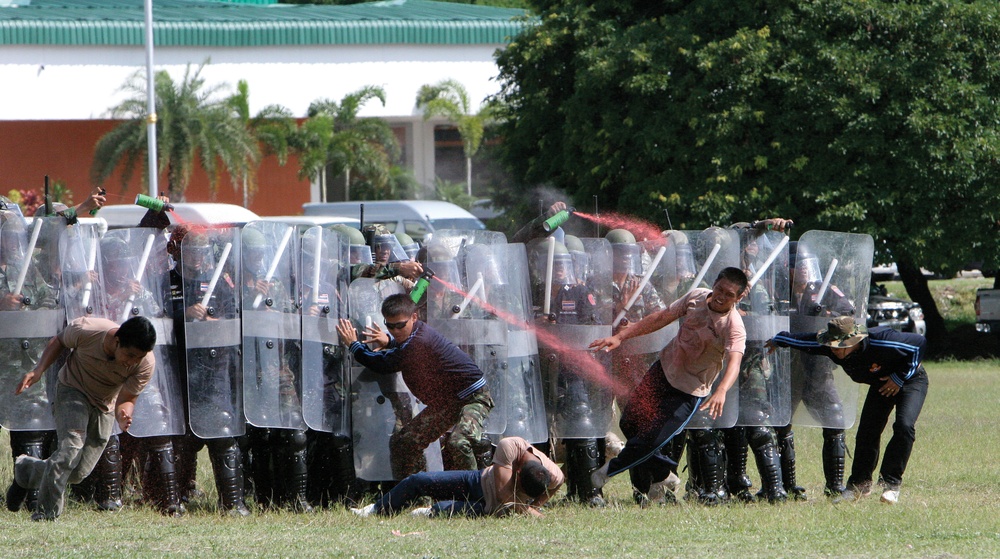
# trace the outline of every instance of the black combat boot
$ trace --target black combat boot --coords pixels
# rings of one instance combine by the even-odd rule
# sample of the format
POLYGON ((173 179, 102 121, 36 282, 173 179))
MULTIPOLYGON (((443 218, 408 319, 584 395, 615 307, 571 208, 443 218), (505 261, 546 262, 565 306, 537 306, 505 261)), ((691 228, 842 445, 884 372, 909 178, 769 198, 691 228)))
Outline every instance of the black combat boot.
POLYGON ((281 453, 280 452, 283 491, 282 492, 282 505, 296 512, 313 512, 307 497, 308 472, 307 453, 307 439, 305 430, 287 429, 280 429, 281 453))
POLYGON ((823 429, 823 435, 824 441, 822 453, 823 466, 826 483, 823 493, 829 497, 839 498, 845 489, 844 482, 844 475, 846 456, 845 431, 840 429, 823 429))
POLYGON ((749 445, 753 451, 758 470, 761 478, 761 488, 757 495, 758 499, 767 499, 771 504, 786 501, 788 496, 783 484, 781 462, 781 456, 777 446, 776 435, 772 428, 761 426, 747 427, 748 441, 749 445))
MULTIPOLYGON (((9 431, 12 457, 16 463, 16 458, 21 455, 25 455, 45 460, 51 453, 52 431, 9 431)), ((38 490, 23 489, 25 495, 22 501, 18 503, 16 499, 7 503, 8 510, 15 512, 23 508, 29 511, 35 511, 38 495, 38 490)), ((89 495, 85 495, 83 500, 88 500, 93 491, 91 486, 89 495)))
POLYGON ((234 438, 224 438, 222 439, 213 439, 208 442, 209 453, 212 463, 216 485, 219 496, 219 506, 221 511, 233 516, 247 516, 251 514, 244 501, 244 494, 242 462, 241 451, 234 438))
POLYGON ((690 444, 689 451, 689 461, 693 461, 697 471, 693 469, 692 477, 698 501, 706 505, 715 505, 723 503, 727 500, 727 495, 723 486, 725 471, 725 461, 724 448, 721 443, 721 438, 714 429, 693 429, 688 431, 690 444))
POLYGON ((777 442, 780 458, 783 486, 787 494, 794 500, 807 500, 805 488, 797 485, 796 474, 796 458, 794 440, 794 433, 790 424, 784 427, 776 428, 777 442))
POLYGON ((164 515, 179 516, 185 511, 181 503, 177 469, 177 458, 170 437, 153 437, 147 443, 147 451, 143 465, 142 486, 144 501, 153 505, 164 515))
POLYGON ((91 475, 94 476, 94 501, 99 509, 107 511, 114 511, 120 509, 122 505, 122 464, 118 436, 113 434, 109 439, 107 445, 91 475))
POLYGON ((729 494, 733 497, 744 502, 753 502, 755 498, 751 491, 752 483, 746 472, 748 456, 748 444, 745 427, 735 427, 723 430, 725 443, 727 471, 726 482, 729 494))
POLYGON ((578 499, 580 503, 592 506, 602 506, 606 505, 601 488, 594 487, 591 477, 592 472, 603 465, 601 448, 598 439, 565 439, 567 476, 569 483, 569 497, 578 499))

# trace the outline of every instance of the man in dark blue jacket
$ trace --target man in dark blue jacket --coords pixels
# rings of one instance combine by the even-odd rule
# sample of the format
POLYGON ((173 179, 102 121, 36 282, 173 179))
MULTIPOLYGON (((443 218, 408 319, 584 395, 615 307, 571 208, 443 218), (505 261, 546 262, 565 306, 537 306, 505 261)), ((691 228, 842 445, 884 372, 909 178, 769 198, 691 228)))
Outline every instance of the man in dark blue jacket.
POLYGON ((342 343, 346 344, 357 362, 378 374, 401 372, 407 387, 426 407, 390 438, 390 448, 393 476, 399 480, 422 470, 422 458, 424 449, 451 429, 446 444, 456 457, 461 457, 461 470, 477 470, 477 461, 473 450, 483 436, 484 424, 493 404, 483 373, 471 358, 439 333, 417 318, 416 304, 405 293, 386 297, 381 309, 388 332, 376 327, 365 328, 363 343, 358 340, 353 324, 347 319, 342 319, 337 327, 342 343))
POLYGON ((927 339, 920 335, 899 332, 887 327, 875 328, 867 332, 864 327, 854 323, 852 317, 843 316, 830 320, 826 330, 816 333, 795 333, 781 332, 767 343, 771 351, 776 347, 789 347, 809 353, 829 357, 856 382, 870 386, 861 414, 851 475, 843 495, 843 500, 856 500, 871 493, 873 472, 878 462, 881 436, 891 411, 896 410, 892 437, 887 445, 880 470, 880 483, 884 488, 881 501, 891 504, 897 503, 903 475, 915 440, 915 424, 927 394, 928 380, 922 361, 927 339))

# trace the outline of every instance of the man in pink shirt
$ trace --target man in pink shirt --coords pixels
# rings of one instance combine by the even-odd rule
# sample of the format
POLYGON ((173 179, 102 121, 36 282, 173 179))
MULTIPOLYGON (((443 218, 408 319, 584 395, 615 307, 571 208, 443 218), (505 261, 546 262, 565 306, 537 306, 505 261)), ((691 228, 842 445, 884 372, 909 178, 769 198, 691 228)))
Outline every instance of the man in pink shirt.
POLYGON ((657 451, 683 430, 697 410, 707 410, 713 418, 721 416, 727 391, 737 379, 746 343, 746 331, 735 304, 745 295, 748 283, 746 275, 738 268, 730 267, 722 270, 711 289, 695 289, 663 310, 650 315, 612 336, 594 341, 589 348, 611 352, 627 339, 651 333, 682 318, 678 334, 660 353, 660 358, 648 370, 625 408, 619 425, 628 440, 620 454, 592 473, 594 487, 603 487, 610 477, 629 470, 634 488, 641 493, 648 493, 667 478, 674 463, 657 451), (723 377, 713 394, 712 386, 727 359, 723 377))

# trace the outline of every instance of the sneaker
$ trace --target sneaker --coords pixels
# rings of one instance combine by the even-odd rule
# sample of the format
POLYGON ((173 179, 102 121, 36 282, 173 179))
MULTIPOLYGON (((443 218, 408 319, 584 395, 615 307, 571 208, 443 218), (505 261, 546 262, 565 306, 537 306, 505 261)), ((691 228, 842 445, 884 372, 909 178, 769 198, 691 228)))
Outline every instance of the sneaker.
POLYGON ((671 472, 666 479, 651 484, 648 496, 651 501, 663 504, 676 502, 676 497, 674 493, 680 485, 680 479, 675 473, 671 472))
POLYGON ((350 510, 356 515, 360 517, 367 517, 373 515, 374 513, 375 504, 373 503, 360 508, 351 508, 350 510))
POLYGON ((889 504, 894 504, 898 503, 900 492, 898 488, 886 488, 883 492, 880 498, 881 502, 889 504))
POLYGON ((608 459, 617 457, 624 448, 625 444, 622 440, 613 433, 607 433, 605 441, 606 455, 608 459))
POLYGON ((16 481, 12 481, 12 482, 6 493, 6 505, 8 510, 12 512, 16 512, 20 510, 28 494, 28 490, 19 485, 16 481))
POLYGON ((603 488, 609 480, 608 472, 609 466, 609 462, 606 462, 605 464, 591 473, 591 481, 594 488, 597 489, 603 488))
MULTIPOLYGON (((412 510, 411 513, 412 516, 421 517, 428 517, 432 516, 432 507, 420 507, 412 510)), ((354 511, 359 510, 357 509, 353 509, 354 511)), ((369 505, 372 507, 375 505, 369 505)), ((361 516, 367 516, 366 514, 361 516)))
POLYGON ((872 494, 872 481, 869 481, 858 484, 848 484, 847 488, 838 496, 833 496, 833 502, 836 503, 843 501, 857 501, 872 494))

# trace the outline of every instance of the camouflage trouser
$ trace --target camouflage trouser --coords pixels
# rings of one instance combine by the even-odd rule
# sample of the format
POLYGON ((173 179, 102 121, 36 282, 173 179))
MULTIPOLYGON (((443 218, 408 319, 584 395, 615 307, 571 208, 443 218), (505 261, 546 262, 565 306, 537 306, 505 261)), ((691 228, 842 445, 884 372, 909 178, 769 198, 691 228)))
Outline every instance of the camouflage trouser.
POLYGON ((409 421, 398 431, 393 434, 390 439, 391 464, 394 478, 400 480, 411 474, 423 471, 426 467, 423 452, 430 444, 452 429, 447 441, 448 451, 459 460, 461 469, 473 470, 478 469, 474 449, 483 435, 485 422, 494 404, 488 390, 484 387, 455 405, 446 407, 427 407, 409 421))

